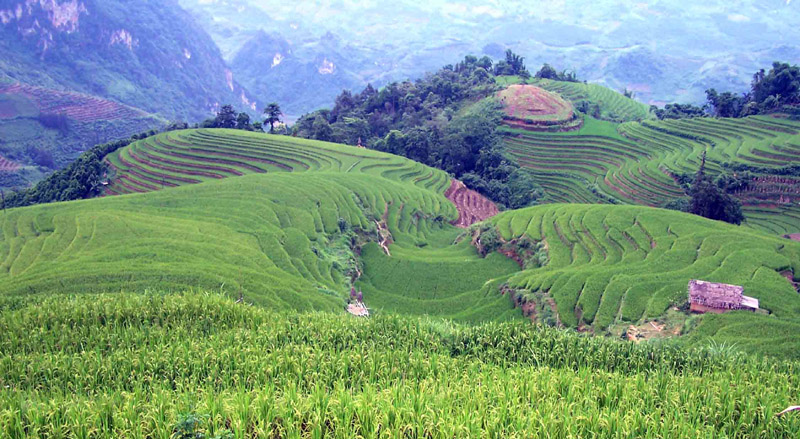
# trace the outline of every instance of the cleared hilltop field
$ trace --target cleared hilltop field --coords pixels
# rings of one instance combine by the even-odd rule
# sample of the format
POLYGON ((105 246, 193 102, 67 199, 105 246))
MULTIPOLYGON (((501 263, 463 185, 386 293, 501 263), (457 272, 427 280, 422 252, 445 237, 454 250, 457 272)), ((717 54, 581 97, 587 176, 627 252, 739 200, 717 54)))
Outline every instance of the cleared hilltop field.
POLYGON ((660 206, 672 200, 685 196, 685 189, 675 180, 677 175, 695 173, 699 167, 703 151, 707 151, 707 169, 713 174, 725 171, 736 165, 752 167, 754 177, 748 186, 734 194, 743 202, 747 225, 775 234, 800 232, 800 178, 778 175, 783 167, 800 162, 800 122, 762 116, 739 119, 722 119, 702 118, 681 120, 632 122, 619 125, 587 117, 583 129, 572 133, 532 133, 519 130, 507 132, 506 147, 509 154, 521 165, 531 171, 546 190, 549 202, 618 202, 654 206, 660 206))
POLYGON ((579 82, 556 81, 545 79, 535 79, 531 83, 546 90, 557 93, 576 106, 584 102, 597 105, 597 113, 592 116, 605 120, 619 122, 639 121, 652 118, 649 106, 621 94, 599 84, 590 84, 579 82))
POLYGON ((503 106, 505 110, 504 122, 510 127, 533 131, 568 131, 580 128, 582 121, 576 114, 571 104, 557 94, 549 92, 541 88, 530 85, 518 85, 511 85, 497 94, 496 98, 503 106))

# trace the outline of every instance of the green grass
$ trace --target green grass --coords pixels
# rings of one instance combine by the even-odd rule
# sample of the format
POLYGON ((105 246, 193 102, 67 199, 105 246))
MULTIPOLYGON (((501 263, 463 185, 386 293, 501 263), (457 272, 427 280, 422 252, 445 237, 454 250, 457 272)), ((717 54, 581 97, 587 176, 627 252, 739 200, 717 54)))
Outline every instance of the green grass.
POLYGON ((792 416, 777 419, 774 414, 800 399, 798 364, 737 355, 721 344, 697 350, 684 350, 671 346, 646 346, 578 335, 517 322, 464 326, 426 319, 386 316, 363 320, 328 313, 288 314, 235 304, 228 298, 215 295, 116 295, 50 298, 41 303, 18 304, 0 314, 0 424, 0 434, 9 438, 44 437, 168 439, 187 413, 200 419, 195 429, 214 437, 227 431, 237 438, 287 437, 374 438, 392 437, 465 438, 580 437, 613 438, 761 437, 792 438, 800 434, 800 419, 792 416))
MULTIPOLYGON (((564 205, 557 204, 506 212, 492 220, 506 240, 526 235, 537 241, 544 240, 549 248, 550 263, 542 268, 519 272, 509 279, 509 284, 531 297, 537 292, 548 292, 555 300, 561 322, 568 326, 590 325, 599 333, 614 324, 659 318, 670 307, 684 305, 687 300, 687 283, 692 279, 743 285, 747 294, 759 299, 763 308, 771 312, 771 316, 752 316, 763 327, 787 328, 800 322, 800 296, 780 272, 790 270, 800 274, 800 244, 747 229, 671 211, 632 206, 564 205)), ((789 340, 789 332, 783 332, 783 336, 762 338, 749 348, 778 351, 772 343, 786 344, 789 340)), ((795 340, 792 350, 783 351, 793 356, 800 351, 795 340)), ((737 317, 726 317, 723 322, 736 323, 737 317)))

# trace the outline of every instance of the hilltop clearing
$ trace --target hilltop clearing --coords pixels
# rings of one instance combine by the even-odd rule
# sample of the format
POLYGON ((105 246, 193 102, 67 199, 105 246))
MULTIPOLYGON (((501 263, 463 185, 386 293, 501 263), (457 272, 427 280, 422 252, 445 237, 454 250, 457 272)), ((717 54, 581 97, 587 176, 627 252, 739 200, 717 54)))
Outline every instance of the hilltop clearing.
POLYGON ((530 85, 512 85, 497 94, 497 98, 503 106, 505 112, 504 121, 508 126, 533 131, 566 131, 579 129, 582 123, 582 119, 576 115, 571 104, 567 102, 558 95, 530 85))

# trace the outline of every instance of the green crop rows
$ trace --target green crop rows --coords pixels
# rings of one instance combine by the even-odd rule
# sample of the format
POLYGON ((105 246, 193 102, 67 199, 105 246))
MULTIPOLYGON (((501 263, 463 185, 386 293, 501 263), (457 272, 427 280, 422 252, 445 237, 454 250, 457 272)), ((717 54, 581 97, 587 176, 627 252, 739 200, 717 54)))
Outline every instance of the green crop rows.
MULTIPOLYGON (((675 121, 655 121, 633 122, 617 125, 587 117, 584 128, 577 133, 540 134, 509 130, 506 142, 507 151, 523 166, 529 169, 545 189, 551 202, 614 202, 658 206, 685 195, 685 191, 673 177, 678 174, 692 174, 699 169, 702 153, 707 151, 707 168, 712 174, 722 172, 724 163, 777 168, 800 161, 800 123, 765 117, 753 117, 739 120, 711 119, 706 118, 675 121)), ((800 207, 796 203, 778 202, 782 195, 794 195, 793 190, 775 185, 736 194, 744 202, 747 225, 776 234, 800 231, 800 207)))
POLYGON ((599 84, 587 84, 580 82, 574 82, 556 81, 544 79, 535 79, 531 83, 549 91, 557 92, 576 105, 582 101, 591 102, 599 106, 601 119, 618 122, 639 121, 651 118, 649 106, 640 102, 636 101, 599 84))
POLYGON ((547 267, 519 272, 510 278, 509 284, 529 294, 539 291, 550 293, 555 301, 561 322, 569 326, 592 325, 600 331, 619 321, 632 322, 661 316, 671 305, 679 306, 686 302, 688 280, 694 279, 743 285, 747 294, 755 296, 772 316, 759 316, 761 325, 769 325, 782 319, 796 321, 800 310, 800 296, 779 272, 789 270, 800 274, 800 244, 731 225, 689 216, 682 213, 635 206, 565 205, 555 204, 504 213, 492 220, 507 241, 525 235, 548 244, 550 262, 547 267))
POLYGON ((523 323, 496 323, 464 327, 439 321, 383 316, 365 321, 327 313, 285 314, 235 304, 228 297, 191 295, 103 295, 68 299, 54 298, 0 313, 0 418, 0 436, 11 438, 167 439, 187 430, 175 430, 183 413, 199 419, 194 431, 213 437, 258 438, 581 438, 796 438, 800 432, 800 418, 773 416, 800 396, 797 364, 736 355, 721 349, 683 350, 668 346, 656 347, 585 337, 523 323))
POLYGON ((116 172, 107 190, 108 195, 150 191, 170 187, 256 173, 320 171, 381 176, 395 181, 412 182, 417 186, 441 193, 450 185, 445 173, 402 158, 378 153, 373 151, 308 140, 266 135, 232 130, 190 130, 165 133, 137 142, 110 155, 107 160, 116 172))

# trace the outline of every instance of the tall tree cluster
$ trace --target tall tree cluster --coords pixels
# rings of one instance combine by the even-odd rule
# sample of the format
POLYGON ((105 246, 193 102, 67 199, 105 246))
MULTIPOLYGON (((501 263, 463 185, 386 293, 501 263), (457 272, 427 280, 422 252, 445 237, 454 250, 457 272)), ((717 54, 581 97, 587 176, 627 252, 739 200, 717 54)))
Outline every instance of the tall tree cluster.
POLYGON ((713 88, 706 91, 707 101, 707 108, 712 115, 718 117, 744 117, 752 115, 780 111, 797 112, 800 105, 800 66, 775 61, 769 72, 762 69, 753 76, 750 93, 738 94, 730 92, 719 92, 713 88))
POLYGON ((690 190, 691 199, 689 205, 689 212, 706 218, 723 221, 735 224, 740 224, 744 219, 741 207, 741 203, 730 195, 724 192, 705 172, 705 152, 702 158, 702 162, 690 190))

